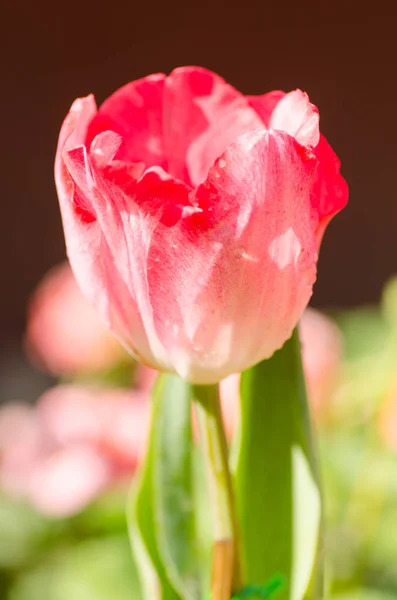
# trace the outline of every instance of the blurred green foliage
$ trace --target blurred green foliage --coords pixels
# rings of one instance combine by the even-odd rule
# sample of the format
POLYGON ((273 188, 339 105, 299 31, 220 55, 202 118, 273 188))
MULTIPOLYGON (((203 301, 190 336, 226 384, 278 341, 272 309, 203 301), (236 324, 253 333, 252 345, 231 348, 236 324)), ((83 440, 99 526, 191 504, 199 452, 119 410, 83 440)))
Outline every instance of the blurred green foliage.
POLYGON ((130 558, 129 543, 125 536, 109 536, 101 538, 87 540, 68 547, 59 547, 56 552, 51 553, 38 567, 22 574, 11 587, 9 594, 10 600, 110 600, 132 600, 134 588, 137 584, 137 576, 130 558))

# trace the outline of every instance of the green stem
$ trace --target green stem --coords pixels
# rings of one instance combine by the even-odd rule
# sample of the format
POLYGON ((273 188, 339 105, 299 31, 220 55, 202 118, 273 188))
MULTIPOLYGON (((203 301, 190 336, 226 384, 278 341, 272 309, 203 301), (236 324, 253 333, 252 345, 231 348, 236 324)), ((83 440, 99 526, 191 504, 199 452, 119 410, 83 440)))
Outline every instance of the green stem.
POLYGON ((213 540, 214 544, 213 553, 212 591, 211 600, 229 600, 233 591, 238 591, 242 587, 238 546, 238 530, 235 503, 232 482, 228 461, 228 449, 221 411, 219 395, 219 389, 217 385, 209 385, 207 386, 193 386, 193 397, 197 411, 201 442, 208 475, 209 486, 213 516, 213 540))

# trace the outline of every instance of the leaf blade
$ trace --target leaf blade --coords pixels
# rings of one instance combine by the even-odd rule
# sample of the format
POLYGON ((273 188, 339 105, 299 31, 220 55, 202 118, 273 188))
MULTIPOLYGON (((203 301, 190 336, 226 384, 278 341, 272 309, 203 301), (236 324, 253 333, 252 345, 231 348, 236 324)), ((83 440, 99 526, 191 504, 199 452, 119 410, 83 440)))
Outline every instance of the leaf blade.
POLYGON ((157 433, 154 443, 154 484, 155 488, 154 503, 155 516, 157 525, 156 534, 160 554, 168 575, 175 588, 184 600, 197 600, 201 598, 200 579, 198 569, 198 551, 196 543, 195 510, 193 498, 193 472, 190 385, 175 375, 162 375, 158 392, 156 425, 157 433))
POLYGON ((243 374, 241 383, 242 413, 241 435, 235 482, 241 529, 244 562, 247 582, 251 584, 263 584, 272 576, 279 574, 285 577, 286 585, 278 597, 285 600, 300 600, 304 598, 322 598, 322 578, 320 570, 318 579, 315 567, 321 535, 321 494, 301 363, 298 334, 296 330, 291 339, 268 360, 257 365, 243 374), (302 522, 307 524, 302 529, 302 522), (308 523, 310 531, 308 539, 308 523))
POLYGON ((175 375, 163 374, 158 377, 153 393, 153 405, 151 429, 148 452, 138 488, 129 501, 129 524, 131 541, 134 554, 140 565, 145 600, 197 600, 201 599, 200 579, 198 568, 199 563, 196 540, 193 482, 194 476, 193 467, 190 386, 175 375))

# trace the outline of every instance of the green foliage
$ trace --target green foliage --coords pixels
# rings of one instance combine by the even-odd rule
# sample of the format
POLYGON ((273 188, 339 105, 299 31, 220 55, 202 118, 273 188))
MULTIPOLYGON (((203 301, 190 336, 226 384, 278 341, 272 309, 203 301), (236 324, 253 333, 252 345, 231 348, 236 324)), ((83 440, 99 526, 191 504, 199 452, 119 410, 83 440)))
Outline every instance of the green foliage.
POLYGON ((373 589, 357 588, 357 589, 346 592, 332 596, 332 600, 395 600, 397 595, 383 592, 373 589))
POLYGON ((59 548, 57 552, 49 556, 41 563, 39 567, 24 574, 19 578, 12 588, 9 596, 9 600, 140 600, 139 586, 136 569, 129 553, 128 541, 125 536, 89 540, 65 549, 59 548))
POLYGON ((35 560, 39 554, 43 551, 46 545, 62 526, 51 525, 47 520, 36 513, 27 503, 10 498, 0 493, 0 568, 13 570, 21 568, 35 560))

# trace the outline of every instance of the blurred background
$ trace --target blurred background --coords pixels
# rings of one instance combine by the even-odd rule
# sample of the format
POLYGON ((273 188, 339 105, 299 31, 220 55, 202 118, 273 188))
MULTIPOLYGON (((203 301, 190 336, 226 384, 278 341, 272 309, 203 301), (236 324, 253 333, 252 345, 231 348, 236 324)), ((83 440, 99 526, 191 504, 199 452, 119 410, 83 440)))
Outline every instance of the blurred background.
MULTIPOLYGON (((319 430, 328 503, 329 586, 335 598, 371 600, 397 598, 397 310, 395 230, 397 222, 396 181, 397 138, 395 21, 380 2, 368 12, 359 4, 329 4, 258 2, 132 2, 59 4, 58 2, 8 3, 2 13, 4 28, 0 40, 2 69, 1 132, 2 207, 0 225, 0 403, 4 403, 0 417, 0 595, 12 600, 123 600, 128 597, 128 577, 132 577, 124 516, 125 482, 140 464, 148 411, 148 387, 154 375, 138 369, 104 331, 79 296, 67 267, 59 265, 66 256, 53 177, 53 161, 60 126, 74 98, 93 92, 99 104, 123 83, 156 71, 168 72, 178 65, 197 64, 215 70, 245 94, 258 94, 274 89, 304 89, 321 111, 321 128, 339 156, 350 191, 349 205, 329 226, 322 247, 312 306, 322 310, 306 317, 305 365, 315 419, 319 430), (129 423, 128 436, 122 423, 129 423)), ((239 415, 232 409, 236 386, 231 381, 224 387, 231 436, 239 415)))

